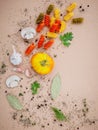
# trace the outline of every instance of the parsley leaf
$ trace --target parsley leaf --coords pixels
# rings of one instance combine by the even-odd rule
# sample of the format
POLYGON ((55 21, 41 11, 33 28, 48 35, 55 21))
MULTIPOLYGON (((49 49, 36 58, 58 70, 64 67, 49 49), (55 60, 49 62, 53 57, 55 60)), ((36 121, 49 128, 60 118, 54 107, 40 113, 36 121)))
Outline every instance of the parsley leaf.
POLYGON ((60 35, 60 39, 65 46, 69 47, 70 43, 71 45, 70 41, 72 41, 73 37, 73 33, 71 32, 67 32, 66 34, 62 35, 60 35))
POLYGON ((32 83, 31 86, 32 94, 37 94, 37 91, 39 87, 40 89, 40 84, 36 81, 32 83))
POLYGON ((52 107, 53 112, 54 110, 55 116, 58 120, 62 121, 66 120, 67 122, 67 117, 62 113, 64 112, 62 112, 58 109, 54 107, 52 107))

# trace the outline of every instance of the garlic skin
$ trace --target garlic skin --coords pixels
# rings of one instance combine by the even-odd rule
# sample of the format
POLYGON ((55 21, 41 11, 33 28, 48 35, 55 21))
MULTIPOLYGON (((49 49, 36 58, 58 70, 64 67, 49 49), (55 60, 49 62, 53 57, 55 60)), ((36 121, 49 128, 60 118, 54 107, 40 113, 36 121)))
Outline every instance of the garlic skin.
POLYGON ((27 40, 34 38, 35 35, 36 37, 36 30, 34 28, 30 27, 25 27, 27 28, 22 29, 21 33, 21 37, 24 39, 28 39, 27 40))
POLYGON ((22 62, 22 55, 20 53, 16 52, 15 48, 14 47, 13 45, 13 53, 10 57, 10 62, 14 65, 20 65, 22 62))
POLYGON ((18 86, 21 79, 20 77, 16 75, 11 75, 13 76, 8 77, 6 81, 6 86, 9 88, 14 88, 18 86))
POLYGON ((25 71, 21 68, 20 67, 16 68, 11 69, 15 72, 23 74, 24 72, 25 71))

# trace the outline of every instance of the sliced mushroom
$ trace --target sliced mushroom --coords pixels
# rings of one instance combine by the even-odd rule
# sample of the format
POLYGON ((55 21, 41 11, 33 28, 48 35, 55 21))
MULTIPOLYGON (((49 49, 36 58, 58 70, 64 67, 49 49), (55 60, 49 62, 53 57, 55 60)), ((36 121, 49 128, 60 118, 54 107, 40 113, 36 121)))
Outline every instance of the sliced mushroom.
POLYGON ((22 29, 21 34, 22 38, 25 39, 29 40, 30 39, 34 38, 35 35, 36 37, 36 30, 34 28, 30 27, 25 27, 27 28, 22 29))
POLYGON ((13 76, 8 77, 6 81, 6 83, 7 87, 12 88, 17 87, 18 86, 21 79, 20 77, 16 75, 11 75, 13 76))

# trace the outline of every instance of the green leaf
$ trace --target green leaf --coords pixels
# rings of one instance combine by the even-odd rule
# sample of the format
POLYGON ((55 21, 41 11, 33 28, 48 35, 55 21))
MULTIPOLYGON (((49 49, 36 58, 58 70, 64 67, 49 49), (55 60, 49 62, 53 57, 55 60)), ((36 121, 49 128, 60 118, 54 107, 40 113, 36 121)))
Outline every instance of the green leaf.
POLYGON ((64 45, 68 47, 69 47, 70 43, 71 45, 70 41, 72 41, 73 37, 73 33, 71 32, 67 32, 66 34, 62 35, 60 35, 60 40, 62 41, 63 45, 64 45))
POLYGON ((71 43, 67 41, 64 41, 63 44, 68 47, 69 47, 69 46, 71 43))
POLYGON ((53 112, 54 110, 55 116, 58 120, 62 121, 66 120, 67 122, 67 118, 63 113, 63 112, 58 109, 54 107, 52 107, 53 112))
POLYGON ((23 108, 23 107, 18 98, 15 96, 11 94, 7 94, 7 99, 11 107, 17 110, 22 110, 23 108))
POLYGON ((52 81, 51 88, 51 95, 53 99, 57 98, 60 92, 61 86, 61 79, 59 74, 56 74, 52 81))
POLYGON ((31 84, 32 95, 33 94, 37 94, 38 88, 40 88, 40 84, 36 81, 35 82, 31 84))

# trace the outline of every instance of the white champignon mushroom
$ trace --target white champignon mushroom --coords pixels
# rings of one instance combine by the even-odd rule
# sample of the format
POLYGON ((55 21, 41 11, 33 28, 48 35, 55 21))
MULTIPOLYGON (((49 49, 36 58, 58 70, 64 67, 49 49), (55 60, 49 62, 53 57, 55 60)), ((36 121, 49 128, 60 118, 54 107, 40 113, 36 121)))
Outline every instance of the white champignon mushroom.
POLYGON ((13 76, 8 77, 6 81, 6 84, 8 88, 13 88, 18 86, 21 79, 20 77, 16 75, 11 75, 13 76))
POLYGON ((27 28, 22 29, 21 34, 22 38, 25 39, 29 40, 30 39, 34 38, 35 35, 36 37, 36 30, 34 28, 30 27, 25 27, 27 28))

